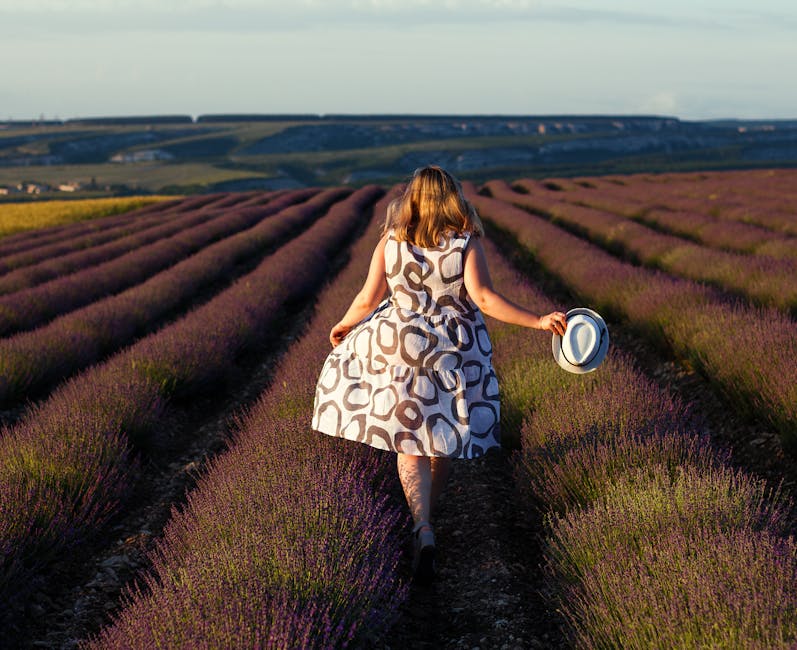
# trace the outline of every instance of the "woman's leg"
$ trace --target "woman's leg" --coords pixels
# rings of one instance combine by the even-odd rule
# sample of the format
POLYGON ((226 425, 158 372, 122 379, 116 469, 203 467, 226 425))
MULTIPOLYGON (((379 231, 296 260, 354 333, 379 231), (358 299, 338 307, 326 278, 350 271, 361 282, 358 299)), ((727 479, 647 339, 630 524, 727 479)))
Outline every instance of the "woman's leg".
POLYGON ((410 455, 399 453, 397 457, 398 473, 414 523, 414 546, 413 569, 414 580, 421 584, 428 584, 435 577, 435 556, 436 552, 434 535, 430 521, 433 508, 444 486, 450 470, 450 459, 410 455))
POLYGON ((430 517, 435 515, 437 503, 450 475, 452 467, 452 459, 445 457, 431 457, 431 463, 432 485, 431 489, 430 510, 430 517))
POLYGON ((422 522, 429 522, 431 515, 432 485, 432 471, 430 458, 425 456, 416 456, 408 454, 398 453, 397 458, 398 473, 410 511, 415 524, 422 522))
POLYGON ((397 457, 398 472, 407 502, 415 524, 423 521, 430 522, 439 498, 445 486, 451 471, 451 458, 437 457, 416 456, 399 453, 397 457))

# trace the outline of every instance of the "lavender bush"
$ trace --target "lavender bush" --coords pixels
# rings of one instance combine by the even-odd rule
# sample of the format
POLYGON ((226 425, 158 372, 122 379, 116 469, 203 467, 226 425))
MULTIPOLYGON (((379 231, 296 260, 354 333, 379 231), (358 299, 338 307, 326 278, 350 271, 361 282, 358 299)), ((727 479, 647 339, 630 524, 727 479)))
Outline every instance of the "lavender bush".
POLYGON ((725 467, 693 466, 687 462, 676 465, 651 462, 618 475, 613 482, 606 485, 589 507, 570 510, 563 514, 550 516, 548 523, 551 532, 546 541, 546 551, 558 580, 572 583, 590 571, 600 558, 634 550, 675 530, 687 537, 698 536, 701 531, 766 530, 773 534, 784 535, 789 506, 768 490, 764 481, 725 467))
MULTIPOLYGON (((562 187, 558 178, 555 183, 559 189, 555 199, 612 213, 635 220, 659 231, 683 237, 704 245, 729 251, 761 255, 788 260, 797 260, 797 240, 783 233, 770 230, 750 223, 720 219, 706 212, 679 210, 666 203, 667 197, 663 196, 656 203, 644 192, 632 193, 635 182, 644 188, 644 180, 630 180, 624 191, 618 191, 618 185, 604 182, 597 187, 597 179, 592 179, 562 187)), ((524 179, 513 184, 514 189, 526 194, 549 196, 552 191, 548 184, 531 179, 524 179)), ((754 204, 754 196, 747 201, 754 204)))
POLYGON ((153 227, 167 223, 173 218, 178 218, 180 215, 171 215, 167 212, 163 212, 129 219, 117 226, 90 230, 88 233, 70 237, 59 236, 46 243, 0 257, 0 273, 6 274, 12 271, 50 259, 89 248, 102 245, 153 227))
POLYGON ((601 189, 608 190, 619 199, 634 202, 648 207, 663 206, 673 210, 706 214, 720 220, 746 223, 780 233, 791 235, 797 234, 797 223, 794 216, 793 206, 797 200, 797 194, 793 191, 797 178, 793 170, 773 170, 686 174, 666 174, 653 176, 642 174, 613 178, 606 178, 599 182, 601 189))
POLYGON ((549 271, 599 310, 628 319, 656 344, 690 360, 730 397, 743 414, 764 416, 782 434, 784 443, 791 446, 797 438, 797 327, 788 317, 774 309, 767 310, 729 305, 709 289, 686 280, 672 278, 658 272, 631 266, 616 259, 594 246, 519 208, 471 192, 470 197, 485 218, 511 233, 549 271))
POLYGON ((45 390, 55 382, 91 364, 145 332, 184 304, 190 303, 202 288, 231 277, 237 264, 280 243, 281 239, 313 219, 341 194, 337 191, 328 192, 313 200, 314 190, 298 190, 274 199, 263 208, 231 213, 225 217, 226 228, 238 225, 243 229, 218 242, 204 247, 200 251, 172 267, 129 289, 59 317, 43 327, 0 341, 0 404, 9 405, 45 390), (301 206, 289 207, 295 202, 302 202, 301 206))
POLYGON ((249 273, 205 305, 125 351, 67 382, 13 428, 6 430, 0 440, 0 493, 20 495, 17 486, 24 485, 24 498, 14 502, 3 498, 4 509, 0 527, 0 548, 11 550, 0 566, 0 599, 23 598, 38 565, 46 565, 49 557, 92 535, 130 492, 125 486, 134 481, 136 472, 128 457, 129 444, 144 446, 156 436, 160 405, 177 391, 183 398, 206 386, 209 379, 218 378, 235 363, 236 355, 258 342, 268 328, 274 326, 286 301, 302 299, 321 281, 332 259, 380 191, 369 185, 331 208, 327 214, 300 236, 284 246, 249 273))
POLYGON ((610 250, 637 262, 697 281, 710 283, 732 291, 763 305, 772 305, 790 313, 797 313, 797 266, 790 261, 725 252, 698 245, 678 237, 659 233, 635 221, 606 212, 549 198, 538 199, 536 195, 513 192, 505 182, 493 181, 485 186, 494 198, 532 210, 610 250))
MULTIPOLYGON (((90 303, 99 298, 125 289, 170 266, 207 245, 257 221, 261 212, 257 207, 238 212, 232 211, 219 214, 210 211, 184 214, 183 218, 153 229, 159 231, 144 237, 144 243, 150 243, 120 256, 112 257, 107 261, 49 281, 34 287, 0 297, 0 335, 6 335, 38 326, 58 315, 90 303)), ((75 254, 80 257, 94 256, 93 249, 75 254)), ((36 266, 19 272, 35 272, 36 266)), ((143 235, 133 235, 134 240, 143 235)))
POLYGON ((144 217, 160 213, 168 213, 181 202, 181 198, 153 202, 143 207, 110 216, 87 220, 83 220, 58 226, 23 231, 5 236, 0 239, 0 256, 12 254, 53 242, 67 239, 94 232, 98 232, 134 221, 139 217, 144 217))
POLYGON ((197 198, 162 200, 148 204, 143 207, 105 217, 34 230, 25 231, 4 237, 0 241, 0 268, 5 268, 9 257, 18 254, 24 255, 27 250, 33 254, 34 250, 54 244, 70 246, 72 250, 87 248, 106 237, 116 234, 131 233, 147 224, 151 224, 159 220, 165 221, 185 213, 187 205, 189 211, 193 210, 192 205, 198 205, 197 210, 205 211, 210 210, 216 211, 234 206, 239 207, 264 203, 283 194, 283 190, 271 192, 230 193, 203 195, 198 203, 197 198))
MULTIPOLYGON (((116 621, 87 646, 94 648, 127 647, 336 648, 372 642, 391 622, 407 590, 396 578, 399 545, 396 536, 398 525, 406 523, 406 517, 387 502, 382 485, 385 456, 361 446, 331 439, 308 429, 318 369, 328 351, 327 332, 343 304, 360 287, 378 234, 373 226, 354 247, 351 260, 333 284, 321 294, 307 334, 289 349, 274 374, 281 379, 270 387, 236 429, 230 450, 215 460, 188 499, 185 509, 174 514, 152 558, 153 569, 145 575, 143 588, 134 588, 116 621)), ((386 206, 382 200, 375 212, 381 216, 386 206)))
POLYGON ((634 552, 626 548, 598 559, 593 568, 566 592, 563 612, 571 626, 574 644, 578 647, 617 648, 659 648, 710 647, 759 649, 792 648, 797 641, 797 592, 797 549, 792 538, 783 538, 768 532, 741 528, 726 532, 707 529, 690 536, 676 529, 653 539, 646 538, 634 552))
MULTIPOLYGON (((627 357, 614 351, 596 372, 559 381, 556 376, 565 374, 551 359, 548 336, 544 345, 529 345, 534 333, 488 322, 496 349, 494 358, 502 389, 502 409, 519 398, 521 407, 532 406, 522 431, 522 448, 515 456, 515 474, 520 494, 546 515, 547 525, 543 548, 554 608, 563 614, 563 624, 576 647, 678 648, 683 647, 792 647, 797 640, 797 617, 794 603, 797 556, 792 538, 783 536, 793 512, 791 503, 766 488, 763 481, 726 467, 724 460, 695 429, 698 423, 684 408, 635 371, 627 357), (532 367, 535 374, 505 373, 507 368, 532 367), (525 397, 538 386, 547 387, 539 395, 525 397), (518 363, 516 354, 533 357, 518 363)), ((492 247, 486 247, 495 285, 510 287, 513 298, 541 313, 557 308, 508 269, 492 247)))
POLYGON ((707 470, 724 460, 705 440, 696 434, 696 427, 687 409, 671 397, 664 394, 635 370, 629 358, 614 352, 592 381, 577 382, 542 401, 520 429, 524 452, 518 456, 518 470, 525 473, 522 483, 531 501, 544 510, 563 513, 575 507, 586 507, 626 472, 657 462, 673 469, 689 463, 707 470))
POLYGON ((787 260, 797 260, 797 240, 748 223, 731 221, 722 221, 708 215, 691 212, 658 209, 646 211, 638 220, 646 224, 680 236, 691 238, 700 243, 725 250, 760 255, 787 260))

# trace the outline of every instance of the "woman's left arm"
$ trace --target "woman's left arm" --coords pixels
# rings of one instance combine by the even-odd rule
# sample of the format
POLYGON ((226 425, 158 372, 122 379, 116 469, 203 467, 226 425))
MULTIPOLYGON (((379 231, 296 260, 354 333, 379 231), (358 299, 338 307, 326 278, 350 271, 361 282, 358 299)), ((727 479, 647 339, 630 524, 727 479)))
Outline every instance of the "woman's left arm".
POLYGON ((376 308, 386 296, 388 289, 386 274, 384 251, 387 238, 387 234, 380 239, 373 253, 369 269, 368 275, 362 288, 355 297, 342 319, 332 328, 329 338, 333 347, 337 346, 345 337, 351 329, 376 308))

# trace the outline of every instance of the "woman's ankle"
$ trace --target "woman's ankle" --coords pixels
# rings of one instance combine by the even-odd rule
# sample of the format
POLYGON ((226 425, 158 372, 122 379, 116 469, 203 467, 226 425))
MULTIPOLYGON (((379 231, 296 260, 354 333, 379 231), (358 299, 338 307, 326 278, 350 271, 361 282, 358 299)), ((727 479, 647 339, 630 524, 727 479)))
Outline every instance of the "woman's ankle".
POLYGON ((432 526, 428 520, 423 520, 416 523, 413 528, 413 531, 416 535, 420 532, 429 532, 433 531, 432 526))

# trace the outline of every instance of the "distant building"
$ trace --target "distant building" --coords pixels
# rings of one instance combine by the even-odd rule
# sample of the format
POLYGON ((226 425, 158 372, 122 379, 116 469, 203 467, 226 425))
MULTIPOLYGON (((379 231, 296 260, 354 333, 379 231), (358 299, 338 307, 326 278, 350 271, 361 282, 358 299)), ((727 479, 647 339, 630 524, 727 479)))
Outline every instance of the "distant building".
POLYGON ((50 186, 46 184, 31 182, 23 182, 25 183, 20 183, 17 187, 18 190, 24 193, 37 195, 50 190, 50 186))
POLYGON ((130 152, 118 153, 111 157, 109 161, 116 163, 125 163, 148 162, 168 160, 174 159, 174 156, 169 152, 157 149, 152 149, 148 150, 141 150, 130 152))

